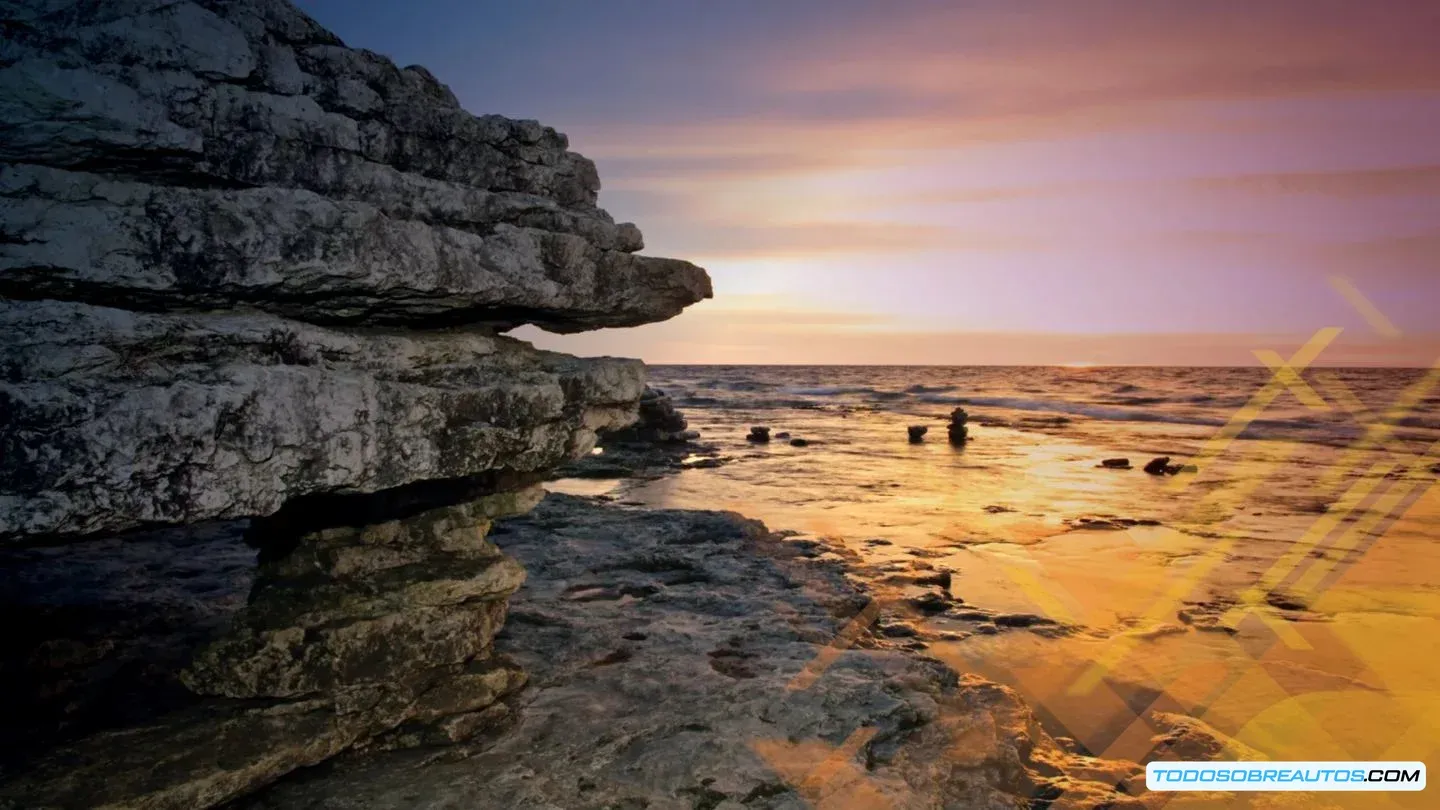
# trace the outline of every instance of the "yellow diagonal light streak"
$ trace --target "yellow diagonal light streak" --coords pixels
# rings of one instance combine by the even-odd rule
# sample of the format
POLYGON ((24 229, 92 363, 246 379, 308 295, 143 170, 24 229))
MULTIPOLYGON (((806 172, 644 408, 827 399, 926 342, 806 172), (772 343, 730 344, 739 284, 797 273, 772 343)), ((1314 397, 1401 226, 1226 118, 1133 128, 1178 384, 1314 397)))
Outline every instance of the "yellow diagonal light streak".
MULTIPOLYGON (((1352 470, 1359 462, 1361 456, 1370 451, 1383 448, 1396 452, 1391 444, 1396 424, 1420 405, 1440 381, 1440 359, 1421 378, 1405 388, 1392 404, 1379 415, 1371 417, 1363 434, 1347 448, 1339 460, 1322 474, 1317 482, 1317 487, 1322 491, 1327 491, 1339 485, 1339 479, 1352 470)), ((1343 407, 1348 402, 1359 403, 1352 393, 1340 401, 1343 407)), ((1343 383, 1333 379, 1330 385, 1343 388, 1343 383)), ((1398 452, 1407 455, 1403 450, 1398 452)))
POLYGON ((820 649, 819 653, 787 684, 787 689, 792 691, 808 689, 839 656, 855 642, 878 619, 880 612, 880 603, 872 598, 863 609, 840 630, 830 644, 820 649))
MULTIPOLYGON (((1406 461, 1411 468, 1431 463, 1425 460, 1435 453, 1434 447, 1424 456, 1388 447, 1402 462, 1381 462, 1371 467, 1371 475, 1357 480, 1335 500, 1335 507, 1318 518, 1286 553, 1276 560, 1257 585, 1242 594, 1241 605, 1256 604, 1307 559, 1310 552, 1337 527, 1341 519, 1355 510, 1384 480, 1384 476, 1406 461)), ((1339 461, 1323 474, 1318 482, 1321 491, 1330 491, 1338 482, 1339 477, 1354 469, 1361 457, 1374 448, 1387 445, 1395 423, 1424 398, 1440 379, 1440 364, 1436 365, 1420 380, 1408 387, 1384 415, 1370 422, 1365 434, 1348 448, 1339 461)), ((1341 400, 1353 399, 1353 393, 1341 400)))
POLYGON ((1028 596, 1044 615, 1071 624, 1076 623, 1076 617, 1054 593, 1058 586, 1044 584, 1034 572, 1022 562, 1002 561, 1002 565, 1011 581, 1018 586, 1023 593, 1028 596))
MULTIPOLYGON (((1219 455, 1287 388, 1287 381, 1311 364, 1343 331, 1340 327, 1328 327, 1319 330, 1287 360, 1281 361, 1272 376, 1197 453, 1194 459, 1198 466, 1219 455)), ((1142 617, 1148 621, 1157 621, 1168 616, 1199 583, 1222 562, 1236 542, 1233 537, 1214 544, 1184 576, 1167 588, 1142 617)), ((1138 640, 1126 635, 1113 636, 1069 690, 1072 695, 1092 691, 1101 681, 1107 671, 1124 658, 1138 640)), ((1227 496, 1232 499, 1245 497, 1264 480, 1263 474, 1250 477, 1250 483, 1227 496)), ((1267 465, 1272 469, 1298 449, 1288 443, 1267 465)), ((1195 479, 1176 479, 1172 486, 1182 489, 1195 479)), ((1202 499, 1200 506, 1210 503, 1202 499)))
POLYGON ((1286 553, 1277 559, 1256 584, 1242 593, 1240 600, 1242 604, 1257 604, 1276 587, 1328 536, 1333 532, 1348 515, 1357 510, 1364 501, 1384 480, 1383 476, 1393 465, 1386 463, 1381 465, 1379 474, 1361 477, 1335 502, 1335 506, 1317 518, 1297 540, 1286 553))
POLYGON ((850 762, 863 747, 879 732, 876 727, 863 727, 855 730, 820 763, 797 784, 797 788, 814 790, 823 786, 842 770, 849 767, 850 762))
MULTIPOLYGON (((1205 442, 1191 461, 1199 468, 1223 452, 1246 428, 1261 413, 1287 388, 1280 374, 1275 374, 1239 409, 1217 433, 1205 442)), ((1282 364, 1285 368, 1298 371, 1307 367, 1344 331, 1338 327, 1328 327, 1319 330, 1287 360, 1282 364)), ((1179 490, 1188 484, 1189 478, 1177 478, 1171 485, 1179 490)))
MULTIPOLYGON (((1415 491, 1436 485, 1434 481, 1412 480, 1394 481, 1367 511, 1364 517, 1347 530, 1330 548, 1339 551, 1348 551, 1358 546, 1362 539, 1371 535, 1378 524, 1392 515, 1415 491)), ((1339 560, 1316 561, 1298 580, 1293 587, 1297 595, 1303 596, 1318 589, 1324 578, 1339 560)), ((1440 442, 1436 442, 1425 455, 1416 457, 1415 466, 1428 466, 1440 458, 1440 442)))
POLYGON ((1273 371, 1276 379, 1280 382, 1305 405, 1313 410, 1326 411, 1330 410, 1329 404, 1302 378, 1297 370, 1288 364, 1276 351, 1266 349, 1252 351, 1254 355, 1273 371))
POLYGON ((1401 337, 1401 332, 1348 278, 1336 275, 1329 278, 1330 283, 1365 319, 1374 331, 1384 337, 1393 339, 1401 337))
MULTIPOLYGON (((1142 617, 1143 621, 1152 623, 1168 617, 1209 573, 1221 563, 1239 540, 1234 537, 1226 537, 1213 544, 1188 571, 1161 594, 1142 617)), ((1111 637, 1085 670, 1069 688, 1069 694, 1082 694, 1095 688, 1107 672, 1122 660, 1140 641, 1134 637, 1122 634, 1111 637)), ((1273 467, 1283 462, 1298 450, 1298 444, 1284 444, 1267 466, 1273 467)), ((1230 495, 1233 497, 1243 497, 1264 482, 1264 476, 1256 475, 1249 478, 1247 484, 1230 495)))

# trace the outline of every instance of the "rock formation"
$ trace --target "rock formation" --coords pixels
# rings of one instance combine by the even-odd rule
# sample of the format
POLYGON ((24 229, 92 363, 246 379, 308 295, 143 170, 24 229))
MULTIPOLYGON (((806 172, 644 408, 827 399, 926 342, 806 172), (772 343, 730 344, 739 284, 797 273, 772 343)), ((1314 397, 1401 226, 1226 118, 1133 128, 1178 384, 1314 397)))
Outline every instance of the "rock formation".
POLYGON ((917 638, 887 639, 883 617, 871 633, 864 617, 881 605, 819 541, 768 532, 760 523, 719 512, 627 509, 554 494, 527 516, 504 524, 494 540, 533 572, 499 644, 535 675, 535 686, 516 699, 528 702, 512 730, 465 761, 442 761, 429 751, 410 750, 339 761, 334 767, 298 773, 235 810, 387 810, 404 807, 507 808, 699 808, 759 810, 814 808, 1101 808, 1140 810, 1143 770, 1136 763, 1067 755, 1014 692, 973 675, 958 675, 938 660, 909 653, 917 638), (855 645, 823 647, 843 631, 855 645))
POLYGON ((928 431, 928 427, 923 425, 912 425, 907 428, 908 439, 910 443, 919 443, 923 442, 924 437, 928 431))
POLYGON ((751 426, 747 435, 746 439, 751 442, 758 443, 767 443, 771 440, 770 433, 770 428, 767 426, 751 426))
POLYGON ((551 473, 553 478, 619 479, 626 478, 655 478, 681 469, 720 466, 725 460, 718 458, 716 445, 699 443, 700 432, 690 429, 686 417, 677 410, 669 396, 660 390, 646 387, 641 395, 638 420, 632 426, 599 433, 595 451, 551 473))
POLYGON ((700 438, 698 431, 689 430, 688 421, 675 407, 670 397, 662 391, 647 386, 641 395, 637 421, 631 426, 606 433, 601 444, 630 443, 682 443, 700 438))
POLYGON ((469 114, 431 73, 348 47, 284 0, 121 0, 110 2, 0 0, 6 35, 0 54, 0 474, 0 547, 84 545, 129 532, 244 518, 260 560, 248 601, 226 628, 205 638, 177 679, 193 694, 153 717, 123 725, 95 720, 51 756, 32 751, 21 776, 0 783, 0 800, 27 807, 201 808, 216 805, 284 773, 357 745, 465 737, 484 724, 488 705, 524 680, 491 646, 523 572, 484 538, 493 519, 529 509, 545 472, 592 449, 597 433, 631 424, 643 393, 643 368, 636 360, 583 360, 539 350, 501 333, 522 323, 564 333, 661 321, 711 293, 705 271, 686 262, 638 255, 641 233, 598 209, 595 165, 569 150, 564 136, 535 122, 469 114))
POLYGON ((968 441, 968 415, 964 408, 957 408, 952 411, 947 430, 948 440, 951 445, 962 446, 968 441))
POLYGON ((1194 472, 1194 466, 1175 463, 1171 463, 1170 456, 1161 456, 1153 459, 1144 466, 1144 472, 1153 475, 1176 475, 1182 472, 1194 472))

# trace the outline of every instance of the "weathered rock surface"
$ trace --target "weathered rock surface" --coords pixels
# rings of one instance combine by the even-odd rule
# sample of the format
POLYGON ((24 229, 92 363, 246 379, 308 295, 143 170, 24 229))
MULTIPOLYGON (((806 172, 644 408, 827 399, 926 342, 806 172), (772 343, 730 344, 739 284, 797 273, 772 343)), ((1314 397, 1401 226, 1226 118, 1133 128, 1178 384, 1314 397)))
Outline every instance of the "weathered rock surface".
MULTIPOLYGON (((295 774, 239 805, 246 810, 372 810, 408 807, 625 808, 803 808, 825 806, 902 808, 1139 807, 1138 801, 1090 779, 1097 762, 1061 751, 1012 691, 976 678, 957 675, 938 662, 899 651, 861 629, 849 650, 826 647, 868 603, 835 563, 816 559, 811 544, 770 534, 754 521, 714 512, 635 511, 552 494, 529 516, 501 525, 494 540, 532 572, 496 645, 531 672, 531 685, 515 700, 522 709, 514 727, 496 740, 439 755, 421 750, 353 757, 322 770, 295 774)), ((1136 775, 1134 763, 1114 763, 1107 774, 1136 775)))
POLYGON ((112 3, 0 1, 7 30, 0 65, 0 315, 0 541, 40 535, 64 536, 273 512, 287 498, 312 492, 363 491, 502 469, 544 469, 585 448, 595 429, 628 423, 642 387, 639 365, 549 357, 493 334, 525 322, 565 332, 664 320, 711 293, 704 271, 685 262, 641 256, 639 229, 615 222, 595 205, 598 179, 592 162, 568 150, 565 137, 535 122, 468 114, 432 75, 344 45, 284 0, 127 1, 112 3))
POLYGON ((705 271, 684 261, 641 256, 641 232, 598 209, 596 168, 540 123, 469 114, 429 72, 346 46, 284 0, 0 0, 0 550, 29 586, 0 588, 0 601, 35 622, 0 660, 7 697, 27 704, 0 754, 0 807, 205 809, 350 748, 456 743, 491 725, 525 675, 492 647, 524 570, 485 539, 494 519, 529 509, 549 471, 590 451, 598 433, 632 423, 644 389, 640 362, 573 359, 501 335, 521 323, 564 332, 662 321, 711 293, 705 271), (157 540, 156 530, 217 521, 213 542, 157 540), (74 586, 108 573, 135 577, 133 588, 74 586), (199 554, 191 568, 158 558, 166 547, 199 554), (232 570, 244 559, 245 578, 196 575, 193 566, 232 570))
POLYGON ((314 322, 425 325, 486 322, 502 327, 532 322, 559 331, 635 325, 670 317, 711 291, 705 272, 685 262, 634 255, 643 244, 635 225, 616 224, 594 204, 600 181, 591 161, 568 151, 565 137, 535 122, 467 114, 447 88, 421 67, 398 68, 380 55, 348 48, 284 0, 131 1, 97 4, 66 0, 5 0, 6 44, 0 63, 0 161, 7 163, 0 177, 0 291, 11 298, 60 297, 138 308, 203 309, 237 303, 314 322))
POLYGON ((699 438, 699 433, 688 429, 688 421, 675 407, 670 397, 662 391, 647 386, 641 396, 637 420, 632 426, 608 433, 605 438, 607 443, 681 443, 699 438))
POLYGON ((552 475, 556 478, 589 478, 594 479, 653 478, 682 469, 700 466, 721 466, 726 460, 719 457, 717 445, 699 442, 700 432, 689 429, 689 423, 665 393, 647 386, 640 400, 638 419, 633 425, 617 430, 599 432, 595 451, 561 468, 552 475))
MULTIPOLYGON (((22 740, 7 740, 0 806, 57 807, 196 808, 222 803, 298 767, 314 764, 353 746, 461 742, 487 725, 486 710, 526 681, 516 664, 493 653, 493 639, 504 621, 507 599, 524 581, 524 570, 484 538, 495 519, 528 510, 542 494, 536 485, 429 509, 432 493, 412 492, 343 504, 297 501, 274 517, 250 523, 246 537, 262 556, 247 602, 237 610, 231 588, 217 594, 191 588, 183 605, 230 620, 180 628, 93 621, 73 638, 49 638, 29 655, 7 656, 5 669, 44 679, 40 693, 66 687, 49 720, 69 721, 79 731, 49 754, 35 756, 22 740), (106 669, 125 664, 156 668, 144 678, 106 678, 106 669), (149 713, 105 704, 119 698, 148 700, 149 713), (386 521, 375 520, 377 507, 402 516, 386 521), (84 653, 76 662, 57 655, 67 650, 84 653), (110 647, 85 638, 99 630, 110 647), (350 522, 314 528, 316 520, 335 524, 338 514, 350 522), (160 652, 160 660, 136 659, 160 652)), ((238 541, 232 531, 200 549, 229 560, 238 541)), ((25 615, 45 620, 32 599, 7 598, 25 615)), ((133 538, 136 545, 157 544, 155 538, 133 538)))
POLYGON ((590 449, 597 430, 627 424, 643 387, 643 368, 636 360, 583 360, 536 350, 522 342, 477 331, 393 332, 335 330, 259 313, 146 313, 67 302, 9 301, 0 307, 0 328, 8 337, 0 357, 0 448, 0 538, 85 534, 157 523, 175 523, 270 514, 291 498, 314 492, 374 492, 419 481, 455 478, 497 470, 541 472, 590 449))

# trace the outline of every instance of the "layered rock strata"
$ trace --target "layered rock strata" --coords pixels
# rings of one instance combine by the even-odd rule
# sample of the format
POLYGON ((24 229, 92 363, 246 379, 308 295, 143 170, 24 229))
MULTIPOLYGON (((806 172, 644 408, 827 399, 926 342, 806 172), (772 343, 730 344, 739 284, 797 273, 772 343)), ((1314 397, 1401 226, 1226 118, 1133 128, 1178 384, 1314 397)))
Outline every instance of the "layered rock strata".
POLYGON ((534 673, 534 686, 515 699, 524 706, 512 731, 459 759, 459 751, 404 750, 344 758, 328 769, 299 772, 238 806, 244 810, 377 810, 400 807, 691 808, 790 810, 806 808, 1140 808, 1144 769, 1134 763, 1075 756, 1062 749, 1013 691, 971 675, 963 675, 869 631, 863 618, 870 600, 826 546, 814 540, 772 534, 757 522, 718 512, 627 509, 553 494, 528 516, 505 524, 494 539, 533 573, 513 602, 514 616, 496 644, 534 673), (853 645, 827 646, 841 633, 853 645))
POLYGON ((688 420, 676 409, 670 396, 659 390, 647 386, 641 396, 637 421, 629 427, 608 433, 604 438, 604 444, 631 443, 677 443, 696 440, 700 437, 699 431, 690 430, 688 420))
MULTIPOLYGON (((244 536, 260 557, 245 605, 201 632, 161 634, 169 669, 147 680, 184 694, 155 703, 155 711, 67 716, 54 753, 35 750, 5 764, 0 800, 26 807, 207 808, 349 747, 463 739, 489 723, 496 700, 524 681, 516 667, 494 655, 492 641, 524 572, 484 538, 494 519, 530 508, 548 471, 591 450, 598 433, 633 423, 643 392, 643 368, 636 360, 576 360, 502 335, 520 323, 564 333, 661 321, 711 293, 705 271, 686 262, 639 255, 641 233, 597 208, 598 173, 560 134, 535 122, 469 114, 431 73, 348 47, 284 0, 123 0, 112 2, 0 0, 0 362, 0 546, 92 549, 162 527, 251 519, 244 536)), ((20 671, 101 674, 118 635, 64 628, 80 645, 62 650, 40 637, 20 671)))

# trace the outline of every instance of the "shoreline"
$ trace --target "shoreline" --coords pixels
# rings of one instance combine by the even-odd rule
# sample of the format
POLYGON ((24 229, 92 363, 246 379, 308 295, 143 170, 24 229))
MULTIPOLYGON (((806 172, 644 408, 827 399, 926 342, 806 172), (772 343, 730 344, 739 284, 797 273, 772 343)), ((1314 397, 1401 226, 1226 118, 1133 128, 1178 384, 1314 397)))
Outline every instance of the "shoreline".
POLYGON ((493 540, 531 572, 496 643, 497 652, 523 665, 531 684, 511 700, 510 726, 467 747, 350 754, 324 766, 294 773, 236 805, 238 810, 341 810, 421 805, 432 806, 720 808, 1019 806, 1066 797, 1077 806, 1144 807, 1135 796, 1144 770, 1134 763, 1106 762, 1064 751, 1011 689, 955 671, 854 621, 871 599, 815 541, 791 538, 733 513, 627 508, 576 496, 550 494, 533 512, 498 526, 493 540), (840 793, 866 804, 832 804, 840 793), (854 638, 849 650, 833 644, 837 636, 854 638))

